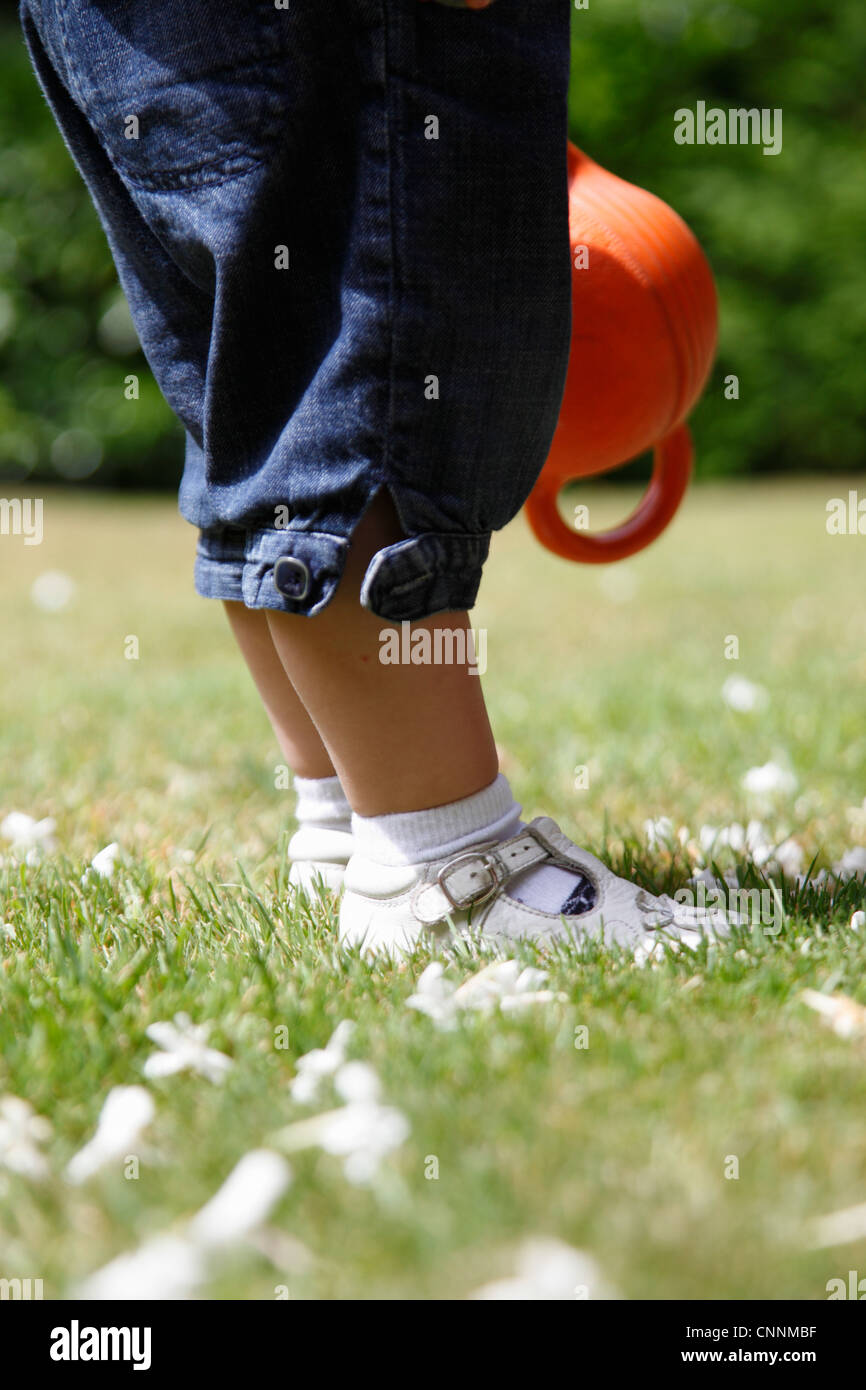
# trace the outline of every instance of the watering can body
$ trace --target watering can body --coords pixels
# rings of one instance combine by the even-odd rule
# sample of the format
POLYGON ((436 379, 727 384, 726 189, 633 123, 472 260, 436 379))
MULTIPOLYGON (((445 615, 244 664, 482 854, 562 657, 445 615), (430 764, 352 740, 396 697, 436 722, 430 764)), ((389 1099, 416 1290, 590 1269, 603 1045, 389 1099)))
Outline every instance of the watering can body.
POLYGON ((712 273, 698 242, 681 218, 658 197, 609 173, 573 145, 568 144, 569 222, 572 257, 572 337, 570 358, 559 419, 547 461, 526 503, 529 522, 539 540, 558 555, 587 562, 603 562, 631 555, 657 537, 678 509, 692 472, 692 443, 685 419, 703 389, 711 367, 717 340, 717 302, 712 273), (561 519, 556 500, 565 482, 612 470, 651 448, 655 451, 652 480, 638 508, 621 526, 599 534, 574 530, 561 519))

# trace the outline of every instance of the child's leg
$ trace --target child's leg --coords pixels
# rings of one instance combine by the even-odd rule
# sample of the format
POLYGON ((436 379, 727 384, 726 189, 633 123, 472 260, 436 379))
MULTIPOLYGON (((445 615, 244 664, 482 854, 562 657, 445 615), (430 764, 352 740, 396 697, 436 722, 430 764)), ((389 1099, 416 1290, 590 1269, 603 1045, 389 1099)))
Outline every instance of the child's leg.
POLYGON ((306 779, 321 779, 335 777, 335 771, 329 755, 311 719, 289 680, 273 642, 264 611, 247 609, 242 603, 226 601, 224 605, 232 631, 252 676, 288 765, 297 776, 306 779))
POLYGON ((320 880, 333 889, 341 887, 344 867, 352 852, 351 810, 321 737, 288 678, 276 650, 263 611, 248 609, 239 602, 226 601, 224 606, 234 634, 261 697, 281 749, 293 774, 298 826, 289 843, 288 852, 292 864, 291 882, 310 889, 320 880))
MULTIPOLYGON (((372 555, 403 537, 393 506, 385 494, 379 494, 355 530, 343 578, 331 603, 313 619, 269 611, 266 617, 275 646, 289 680, 314 721, 354 810, 364 816, 424 809, 456 801, 487 787, 497 776, 497 757, 478 676, 465 664, 382 664, 380 634, 388 625, 359 604, 360 585, 372 555)), ((468 627, 467 613, 445 612, 413 623, 413 630, 468 627)))
MULTIPOLYGON (((224 602, 226 613, 289 767, 302 779, 325 779, 339 774, 353 807, 362 815, 427 808, 467 796, 490 784, 497 774, 497 758, 479 680, 466 664, 394 665, 379 662, 384 622, 359 605, 360 584, 373 553, 403 537, 392 502, 381 493, 355 531, 343 580, 332 603, 313 620, 247 608, 238 602, 224 602)), ((415 623, 412 628, 468 627, 467 614, 449 612, 415 623)))

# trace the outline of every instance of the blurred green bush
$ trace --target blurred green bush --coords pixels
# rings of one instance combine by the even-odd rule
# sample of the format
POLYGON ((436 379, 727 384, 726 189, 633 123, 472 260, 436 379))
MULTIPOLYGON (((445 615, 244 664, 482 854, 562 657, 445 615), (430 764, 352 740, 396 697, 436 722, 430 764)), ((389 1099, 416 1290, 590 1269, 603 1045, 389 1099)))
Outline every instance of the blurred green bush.
POLYGON ((99 221, 34 76, 13 9, 5 4, 0 12, 0 476, 11 479, 33 476, 51 480, 92 478, 101 484, 153 487, 175 486, 180 473, 183 433, 160 394, 139 347, 99 221), (139 376, 139 400, 126 400, 123 381, 130 373, 139 376))
MULTIPOLYGON (((704 244, 717 276, 721 305, 721 347, 710 385, 693 418, 700 473, 711 474, 780 470, 854 470, 864 456, 863 342, 866 325, 866 175, 863 150, 866 7, 861 0, 740 0, 735 4, 698 0, 589 0, 587 8, 573 10, 571 134, 580 146, 615 173, 652 189, 680 211, 704 244), (673 113, 700 100, 709 106, 783 109, 783 152, 765 157, 760 146, 676 145, 673 113), (729 373, 739 377, 739 400, 725 400, 722 383, 729 373)), ((163 402, 135 340, 100 225, 32 74, 12 5, 0 5, 0 477, 88 478, 106 486, 175 486, 182 460, 182 431, 163 402), (125 400, 124 379, 134 372, 141 382, 138 402, 125 400)))

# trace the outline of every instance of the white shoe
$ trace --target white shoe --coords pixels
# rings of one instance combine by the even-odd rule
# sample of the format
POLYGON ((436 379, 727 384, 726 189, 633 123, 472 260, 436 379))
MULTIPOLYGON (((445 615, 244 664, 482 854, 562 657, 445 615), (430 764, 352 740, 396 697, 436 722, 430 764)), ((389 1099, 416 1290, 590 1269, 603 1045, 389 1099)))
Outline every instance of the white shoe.
POLYGON ((353 852, 354 842, 351 832, 312 826, 301 826, 292 837, 288 846, 288 853, 291 863, 289 882, 309 894, 321 887, 335 893, 341 891, 346 866, 353 852))
POLYGON ((346 868, 339 926, 341 942, 374 951, 410 951, 426 930, 438 935, 471 931, 498 940, 528 939, 547 942, 559 939, 594 939, 631 948, 644 947, 664 939, 694 946, 704 937, 721 935, 729 930, 730 919, 723 911, 685 906, 666 895, 657 898, 630 881, 615 876, 601 861, 569 840, 552 819, 540 816, 507 841, 480 843, 471 849, 436 861, 400 867, 385 866, 354 853, 346 868), (507 895, 504 887, 525 869, 545 863, 576 871, 587 879, 596 892, 591 909, 572 916, 540 911, 507 895))

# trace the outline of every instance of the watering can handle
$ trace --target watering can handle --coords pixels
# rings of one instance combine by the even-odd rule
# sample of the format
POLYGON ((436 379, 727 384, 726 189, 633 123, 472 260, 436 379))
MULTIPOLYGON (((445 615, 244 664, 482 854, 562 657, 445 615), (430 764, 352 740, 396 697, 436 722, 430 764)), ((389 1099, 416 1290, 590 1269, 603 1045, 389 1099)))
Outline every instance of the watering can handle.
POLYGON ((527 515, 532 530, 544 546, 563 558, 588 563, 603 563, 625 558, 644 548, 662 532, 677 511, 688 485, 692 471, 693 449, 690 432, 684 423, 655 445, 653 472, 646 492, 635 510, 620 526, 595 534, 574 530, 565 523, 558 510, 557 499, 562 482, 540 476, 526 504, 527 515))

